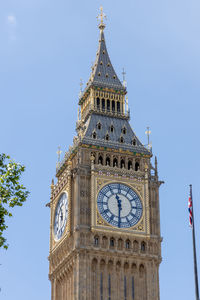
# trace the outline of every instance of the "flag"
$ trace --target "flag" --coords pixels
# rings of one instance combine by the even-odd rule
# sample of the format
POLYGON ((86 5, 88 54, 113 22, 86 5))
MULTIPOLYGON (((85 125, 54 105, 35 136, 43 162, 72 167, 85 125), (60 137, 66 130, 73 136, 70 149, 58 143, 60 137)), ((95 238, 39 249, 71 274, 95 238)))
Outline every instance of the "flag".
POLYGON ((189 224, 192 228, 193 224, 193 219, 192 204, 192 200, 190 195, 189 197, 188 204, 189 218, 189 224))

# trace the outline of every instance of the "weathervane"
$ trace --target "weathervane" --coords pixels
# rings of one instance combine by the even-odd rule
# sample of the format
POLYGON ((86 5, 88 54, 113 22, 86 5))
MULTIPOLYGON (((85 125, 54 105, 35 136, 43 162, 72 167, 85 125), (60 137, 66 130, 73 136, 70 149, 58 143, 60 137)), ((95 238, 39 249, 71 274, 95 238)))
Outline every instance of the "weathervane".
POLYGON ((58 151, 56 152, 58 156, 58 162, 60 162, 60 158, 62 151, 61 152, 61 148, 62 147, 58 146, 58 151))
POLYGON ((98 20, 100 20, 99 28, 102 29, 106 28, 105 27, 105 24, 103 23, 103 19, 106 19, 106 16, 104 12, 103 13, 103 8, 101 5, 100 9, 100 13, 97 17, 98 20))
POLYGON ((145 133, 147 136, 148 142, 147 147, 148 145, 149 151, 152 147, 152 144, 150 142, 150 133, 151 135, 150 127, 147 126, 147 131, 146 129, 145 133))

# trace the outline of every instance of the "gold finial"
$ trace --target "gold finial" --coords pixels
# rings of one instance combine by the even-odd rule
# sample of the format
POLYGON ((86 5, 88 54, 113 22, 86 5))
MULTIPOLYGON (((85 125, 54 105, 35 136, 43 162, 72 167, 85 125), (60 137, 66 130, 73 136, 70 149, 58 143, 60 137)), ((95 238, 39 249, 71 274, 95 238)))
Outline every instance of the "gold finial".
POLYGON ((147 131, 146 129, 145 134, 147 135, 148 141, 148 145, 147 145, 149 150, 153 149, 152 148, 152 143, 150 141, 150 133, 151 135, 150 127, 147 127, 147 131))
POLYGON ((58 151, 56 152, 58 156, 58 162, 60 162, 60 157, 62 152, 60 146, 58 146, 58 151))
POLYGON ((100 13, 97 17, 98 20, 100 20, 99 29, 102 30, 105 28, 105 24, 103 23, 103 19, 106 19, 106 16, 104 12, 103 13, 103 8, 101 5, 100 9, 100 13))
POLYGON ((55 188, 54 187, 54 179, 52 179, 51 185, 51 189, 55 188))
POLYGON ((123 78, 123 86, 126 87, 127 83, 125 77, 126 73, 124 69, 124 67, 122 72, 123 78))

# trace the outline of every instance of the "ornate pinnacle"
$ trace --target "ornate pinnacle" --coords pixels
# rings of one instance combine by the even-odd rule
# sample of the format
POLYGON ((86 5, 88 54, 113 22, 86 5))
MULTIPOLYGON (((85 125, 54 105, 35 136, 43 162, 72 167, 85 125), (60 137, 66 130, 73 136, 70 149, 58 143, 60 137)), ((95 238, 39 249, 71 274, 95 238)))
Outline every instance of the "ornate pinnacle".
POLYGON ((123 78, 123 86, 126 87, 127 83, 125 77, 126 73, 124 69, 124 67, 122 72, 123 78))
POLYGON ((106 19, 106 16, 104 12, 103 13, 103 8, 101 5, 100 9, 100 13, 97 17, 98 20, 100 20, 99 29, 102 30, 105 28, 105 24, 103 23, 103 19, 106 19))
POLYGON ((60 146, 58 146, 58 151, 56 152, 58 156, 58 162, 60 162, 60 157, 62 152, 60 146))

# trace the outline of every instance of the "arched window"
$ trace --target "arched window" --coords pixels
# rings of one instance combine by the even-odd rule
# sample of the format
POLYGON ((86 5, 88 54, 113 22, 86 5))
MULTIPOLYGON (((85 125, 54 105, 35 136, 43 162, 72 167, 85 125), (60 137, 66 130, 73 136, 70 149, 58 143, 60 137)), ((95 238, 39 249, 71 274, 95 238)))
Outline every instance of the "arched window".
POLYGON ((145 274, 145 269, 144 265, 141 264, 139 268, 139 277, 142 278, 145 274))
POLYGON ((103 270, 104 269, 106 264, 104 259, 101 259, 100 264, 100 269, 103 270))
POLYGON ((100 154, 99 156, 98 161, 99 162, 97 163, 102 165, 103 163, 103 158, 100 154))
POLYGON ((118 167, 118 162, 117 158, 114 158, 113 161, 113 167, 118 167))
POLYGON ((110 166, 110 157, 106 157, 106 166, 110 166))
POLYGON ((100 122, 98 122, 97 125, 98 130, 101 130, 102 126, 100 122))
POLYGON ((107 111, 110 111, 110 100, 107 100, 107 111))
POLYGON ((139 162, 136 162, 135 165, 135 171, 138 171, 140 167, 139 164, 139 162))
POLYGON ((99 238, 100 237, 96 236, 94 238, 94 245, 97 246, 99 245, 99 238))
POLYGON ((105 138, 108 142, 109 138, 109 136, 110 135, 106 134, 105 138))
POLYGON ((130 240, 126 240, 126 244, 125 242, 126 249, 130 249, 130 244, 131 246, 130 240))
POLYGON ((124 138, 122 137, 120 137, 120 143, 124 143, 124 138))
POLYGON ((125 134, 126 134, 126 130, 127 132, 125 125, 122 129, 122 133, 125 134))
POLYGON ((116 266, 116 270, 119 271, 121 267, 121 262, 119 261, 117 261, 116 266))
POLYGON ((115 126, 111 125, 110 130, 112 132, 114 132, 114 127, 115 126))
POLYGON ((100 99, 98 97, 96 100, 97 106, 97 110, 100 110, 100 99))
POLYGON ((122 168, 126 167, 125 166, 125 162, 124 159, 121 159, 120 166, 122 168))
POLYGON ((125 262, 124 265, 124 269, 126 272, 129 268, 129 266, 128 262, 125 262))
POLYGON ((115 242, 114 238, 111 238, 110 241, 110 247, 114 247, 115 243, 115 242))
POLYGON ((117 105, 117 112, 120 112, 120 102, 118 100, 117 105))
POLYGON ((115 101, 113 99, 112 104, 112 112, 115 112, 115 101))
POLYGON ((114 261, 110 260, 108 262, 108 269, 110 272, 113 268, 113 262, 114 261))
POLYGON ((137 265, 134 263, 132 263, 131 269, 132 273, 135 273, 137 269, 137 265))
POLYGON ((136 143, 136 139, 134 138, 132 141, 132 145, 134 145, 135 147, 136 143))
POLYGON ((105 111, 105 99, 102 99, 102 111, 105 111))
POLYGON ((145 252, 146 250, 146 244, 147 243, 143 242, 141 244, 141 252, 145 252))
POLYGON ((132 161, 130 159, 128 162, 128 170, 132 169, 132 161))
POLYGON ((96 132, 93 132, 92 136, 94 140, 95 138, 96 140, 96 132))

